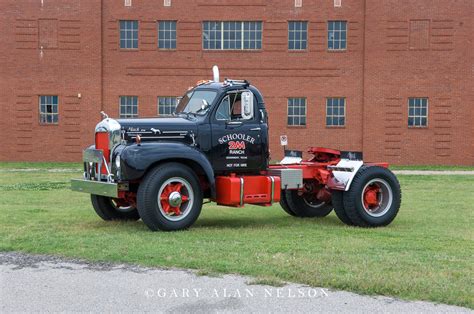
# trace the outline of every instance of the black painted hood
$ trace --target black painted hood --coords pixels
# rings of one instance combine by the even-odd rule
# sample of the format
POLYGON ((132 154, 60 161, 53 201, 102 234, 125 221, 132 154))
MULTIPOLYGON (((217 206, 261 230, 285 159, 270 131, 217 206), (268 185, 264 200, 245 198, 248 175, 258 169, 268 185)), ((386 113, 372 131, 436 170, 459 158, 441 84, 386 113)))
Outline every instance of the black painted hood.
POLYGON ((193 138, 197 136, 197 126, 196 122, 184 118, 176 117, 167 117, 163 118, 129 119, 119 119, 117 120, 121 126, 122 133, 123 138, 128 141, 134 141, 138 134, 142 141, 175 141, 193 143, 193 138))

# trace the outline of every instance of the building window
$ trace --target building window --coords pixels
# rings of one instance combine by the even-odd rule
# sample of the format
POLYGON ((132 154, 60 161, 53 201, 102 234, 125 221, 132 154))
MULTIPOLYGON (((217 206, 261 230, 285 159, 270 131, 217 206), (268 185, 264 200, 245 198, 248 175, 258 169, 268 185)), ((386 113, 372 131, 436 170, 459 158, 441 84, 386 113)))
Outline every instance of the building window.
POLYGON ((347 46, 347 21, 328 21, 328 50, 345 50, 347 46))
POLYGON ((125 49, 137 49, 138 47, 138 21, 134 20, 121 20, 120 23, 120 48, 125 49))
POLYGON ((307 21, 290 21, 288 24, 288 50, 303 50, 307 49, 307 21))
POLYGON ((241 22, 222 22, 223 24, 223 49, 242 49, 242 27, 241 22))
POLYGON ((289 98, 288 101, 288 115, 287 120, 288 126, 305 126, 306 124, 306 99, 304 98, 289 98))
POLYGON ((159 116, 162 116, 171 115, 175 112, 176 104, 177 106, 177 101, 176 97, 158 97, 158 112, 159 116))
POLYGON ((243 49, 256 50, 262 48, 262 22, 258 21, 251 22, 229 21, 205 21, 203 24, 203 49, 212 50, 239 50, 243 49))
POLYGON ((39 96, 39 103, 40 123, 43 124, 57 124, 58 122, 58 96, 39 96))
POLYGON ((262 47, 262 22, 243 22, 244 41, 244 45, 243 49, 261 49, 262 47))
POLYGON ((136 96, 120 96, 120 118, 131 118, 138 117, 138 97, 136 96))
POLYGON ((161 49, 176 49, 176 28, 177 22, 175 21, 159 21, 158 24, 158 48, 161 49))
POLYGON ((326 107, 326 125, 329 126, 345 126, 345 98, 327 98, 326 107))
POLYGON ((408 127, 427 127, 428 109, 428 98, 409 98, 408 103, 408 127))

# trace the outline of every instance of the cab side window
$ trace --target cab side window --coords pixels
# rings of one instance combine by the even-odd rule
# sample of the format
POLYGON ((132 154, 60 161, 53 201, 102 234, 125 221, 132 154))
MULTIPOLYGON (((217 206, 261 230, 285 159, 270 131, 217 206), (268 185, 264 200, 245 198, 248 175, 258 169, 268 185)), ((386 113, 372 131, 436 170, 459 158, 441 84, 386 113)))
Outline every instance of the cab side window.
POLYGON ((224 97, 224 98, 221 102, 216 112, 216 119, 219 120, 223 120, 225 121, 230 120, 230 100, 228 95, 224 97))
POLYGON ((232 115, 231 116, 232 120, 240 120, 242 119, 241 110, 241 93, 237 93, 239 94, 234 94, 234 97, 233 102, 231 106, 231 111, 232 115))
POLYGON ((237 93, 229 93, 221 102, 216 112, 216 119, 218 120, 235 121, 242 120, 241 107, 242 106, 241 99, 241 92, 237 93))

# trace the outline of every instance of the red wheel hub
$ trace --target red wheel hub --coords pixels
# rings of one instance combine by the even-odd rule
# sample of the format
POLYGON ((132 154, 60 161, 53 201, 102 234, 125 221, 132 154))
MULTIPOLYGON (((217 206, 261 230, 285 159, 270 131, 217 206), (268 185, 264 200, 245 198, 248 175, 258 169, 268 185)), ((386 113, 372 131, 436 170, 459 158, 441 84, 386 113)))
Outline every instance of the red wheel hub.
POLYGON ((380 192, 380 188, 376 185, 372 185, 365 188, 363 197, 364 205, 367 209, 371 209, 379 205, 380 201, 378 196, 380 192))
POLYGON ((160 200, 163 210, 167 213, 174 213, 175 216, 181 215, 180 207, 182 203, 187 202, 190 198, 182 193, 183 183, 169 183, 163 190, 160 196, 160 200))

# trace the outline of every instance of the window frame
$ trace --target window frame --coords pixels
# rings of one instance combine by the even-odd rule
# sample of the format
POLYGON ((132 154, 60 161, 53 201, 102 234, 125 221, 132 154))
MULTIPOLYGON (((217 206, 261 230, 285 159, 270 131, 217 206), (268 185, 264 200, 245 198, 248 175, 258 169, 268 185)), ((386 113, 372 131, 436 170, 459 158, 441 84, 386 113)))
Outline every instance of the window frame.
POLYGON ((291 97, 287 97, 287 112, 286 123, 287 127, 292 128, 306 128, 308 124, 307 119, 308 114, 307 109, 308 108, 307 103, 307 98, 305 97, 300 97, 295 96, 291 97), (296 107, 303 107, 304 109, 304 115, 298 114, 294 114, 294 113, 290 115, 290 100, 299 100, 299 101, 303 100, 304 102, 304 106, 302 106, 300 102, 300 104, 296 105, 296 107), (292 118, 293 120, 297 118, 300 123, 303 117, 304 119, 304 124, 289 124, 289 118, 292 118))
POLYGON ((410 129, 424 129, 429 127, 429 97, 408 97, 407 102, 407 127, 410 129), (420 113, 423 108, 422 105, 423 100, 426 100, 426 115, 424 116, 420 114, 416 116, 416 109, 420 109, 420 113), (426 124, 424 125, 420 124, 416 126, 416 118, 419 118, 421 124, 422 118, 426 119, 426 124), (413 108, 414 112, 413 115, 410 115, 410 100, 412 100, 412 98, 414 102, 414 106, 413 108), (420 104, 419 108, 416 108, 416 100, 420 100, 420 104), (413 125, 410 125, 410 118, 412 118, 414 123, 413 125))
MULTIPOLYGON (((178 104, 177 98, 179 98, 176 96, 157 96, 157 116, 160 117, 166 117, 173 116, 173 114, 175 111, 178 104), (169 100, 174 99, 174 107, 173 111, 169 114, 161 114, 160 111, 160 99, 162 99, 169 100)), ((165 107, 169 107, 166 103, 165 106, 165 107)))
POLYGON ((255 123, 258 118, 258 106, 254 105, 257 103, 256 96, 252 93, 254 98, 254 102, 253 115, 251 119, 245 119, 239 118, 237 119, 233 118, 234 113, 233 112, 234 105, 236 104, 236 100, 239 96, 241 99, 241 94, 244 92, 251 91, 248 89, 238 89, 236 90, 232 90, 225 93, 220 99, 213 110, 212 114, 212 118, 213 122, 221 124, 226 124, 231 121, 236 121, 240 122, 244 124, 249 123, 255 123), (231 119, 226 120, 217 118, 217 114, 224 101, 227 97, 229 100, 229 118, 231 119), (231 102, 231 97, 234 97, 232 104, 231 102))
MULTIPOLYGON (((349 24, 348 20, 328 20, 326 24, 327 30, 327 34, 326 32, 327 38, 326 46, 328 52, 346 52, 348 49, 348 35, 349 29, 348 24, 349 24), (333 37, 332 41, 333 47, 331 48, 329 47, 330 39, 329 37, 330 31, 329 23, 335 23, 337 22, 343 22, 345 25, 345 30, 339 29, 341 30, 337 30, 333 28, 332 32, 338 31, 339 32, 345 31, 345 47, 343 48, 334 48, 334 44, 336 41, 333 37)), ((339 44, 342 42, 341 39, 337 39, 339 44)))
MULTIPOLYGON (((123 119, 138 118, 139 116, 139 97, 135 95, 120 95, 119 98, 119 118, 123 119), (137 111, 136 109, 136 114, 135 116, 132 112, 131 116, 128 116, 125 112, 125 115, 122 115, 121 110, 122 102, 121 104, 122 97, 129 97, 136 98, 136 105, 137 111)), ((133 108, 133 103, 131 106, 132 110, 133 108)), ((127 106, 126 103, 125 106, 127 106)))
POLYGON ((39 124, 42 126, 55 126, 59 125, 59 96, 57 95, 53 95, 50 94, 46 95, 38 95, 38 112, 39 124), (56 104, 52 103, 49 104, 47 103, 44 104, 45 108, 49 105, 54 106, 52 107, 53 109, 56 105, 56 112, 50 112, 52 113, 45 112, 43 113, 41 108, 42 108, 43 103, 41 101, 42 97, 56 97, 56 104), (52 122, 47 122, 47 117, 49 116, 53 117, 52 118, 52 122), (42 117, 46 117, 46 121, 42 121, 42 117), (53 121, 54 116, 55 118, 56 116, 56 121, 53 121))
MULTIPOLYGON (((325 116, 325 122, 326 128, 345 128, 347 124, 347 102, 346 97, 340 96, 334 96, 330 97, 326 97, 325 116), (343 110, 344 114, 343 115, 337 114, 336 116, 333 112, 330 116, 328 113, 328 109, 329 103, 330 98, 333 102, 334 99, 338 99, 338 101, 343 100, 343 110), (328 124, 328 118, 331 118, 331 121, 335 121, 332 119, 337 119, 341 118, 342 117, 344 122, 341 126, 341 124, 328 124)), ((334 107, 331 108, 334 109, 334 107)), ((339 108, 338 111, 339 113, 339 108)))
MULTIPOLYGON (((288 20, 287 23, 287 40, 288 38, 287 45, 287 51, 290 52, 305 52, 309 51, 309 21, 305 20, 288 20), (306 38, 304 39, 305 43, 305 48, 302 49, 290 48, 290 24, 292 23, 304 23, 306 27, 306 38)), ((298 41, 294 40, 292 41, 295 43, 298 41)), ((299 30, 297 31, 301 31, 303 30, 299 30)))
POLYGON ((263 21, 259 20, 246 21, 242 20, 237 21, 233 20, 222 20, 218 21, 214 20, 206 20, 201 23, 202 50, 207 51, 249 51, 258 52, 263 50, 263 29, 264 25, 263 21), (226 32, 230 34, 231 31, 240 32, 240 39, 238 42, 234 40, 235 44, 240 43, 240 48, 225 48, 225 43, 230 41, 232 39, 225 39, 226 32), (225 30, 226 23, 240 23, 240 31, 236 28, 235 30, 225 30), (208 31, 211 38, 211 33, 215 33, 215 37, 208 41, 208 47, 205 47, 206 40, 204 35, 208 31), (205 27, 207 23, 214 23, 220 26, 216 30, 208 29, 205 27), (255 45, 256 48, 245 48, 246 44, 250 45, 255 45), (250 23, 255 23, 254 29, 250 29, 250 23), (253 40, 251 37, 252 32, 255 34, 253 40), (260 34, 259 38, 255 35, 260 34), (259 29, 256 25, 260 25, 259 29), (208 48, 214 46, 216 48, 208 48), (248 29, 245 28, 248 24, 248 29), (216 43, 213 45, 210 43, 216 43))
POLYGON ((177 27, 178 21, 176 20, 157 20, 157 46, 159 50, 165 50, 163 51, 170 50, 177 50, 177 27), (169 42, 172 45, 174 42, 174 47, 167 48, 165 47, 160 47, 160 32, 168 32, 171 34, 173 31, 171 29, 161 30, 161 23, 172 23, 169 25, 174 25, 174 34, 175 34, 174 39, 165 38, 161 40, 165 43, 169 42))
MULTIPOLYGON (((140 21, 138 20, 129 20, 125 19, 123 20, 119 20, 119 49, 123 51, 135 51, 139 49, 139 42, 140 36, 139 38, 140 21), (128 38, 122 39, 122 22, 136 22, 137 24, 137 28, 136 30, 137 34, 136 43, 137 47, 122 47, 122 40, 127 43, 128 38)), ((131 39, 133 45, 134 40, 133 36, 131 39)), ((129 30, 125 29, 123 30, 126 32, 129 30)))
POLYGON ((228 94, 226 94, 221 100, 217 106, 214 115, 214 119, 217 121, 224 122, 231 121, 231 112, 230 95, 228 94), (228 119, 222 119, 217 116, 220 109, 226 99, 228 100, 228 104, 229 104, 227 108, 228 119))

